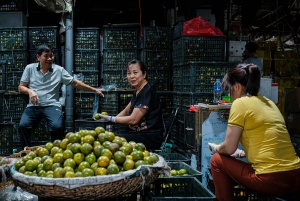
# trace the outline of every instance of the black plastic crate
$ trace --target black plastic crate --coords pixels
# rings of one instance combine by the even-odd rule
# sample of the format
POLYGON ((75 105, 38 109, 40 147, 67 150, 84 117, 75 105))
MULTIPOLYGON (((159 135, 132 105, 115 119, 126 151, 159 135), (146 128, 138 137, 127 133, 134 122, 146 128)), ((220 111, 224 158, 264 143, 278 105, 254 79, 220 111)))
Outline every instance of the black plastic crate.
POLYGON ((13 129, 14 128, 13 136, 14 148, 16 148, 16 145, 14 144, 20 145, 17 143, 20 143, 20 135, 18 130, 19 126, 19 123, 20 119, 14 119, 13 121, 14 125, 13 129))
POLYGON ((157 91, 158 97, 159 97, 162 109, 162 114, 171 114, 171 113, 173 109, 173 92, 171 91, 157 91))
POLYGON ((104 93, 104 97, 101 97, 100 103, 100 107, 102 112, 106 112, 109 114, 117 114, 123 110, 128 104, 130 102, 133 95, 133 92, 131 91, 105 91, 104 93))
POLYGON ((149 70, 170 70, 171 60, 171 53, 170 49, 143 49, 141 52, 141 60, 146 66, 148 71, 149 70))
POLYGON ((74 31, 74 48, 78 50, 79 49, 99 49, 100 47, 100 37, 99 28, 89 27, 91 28, 76 28, 74 31))
MULTIPOLYGON (((57 49, 53 49, 54 57, 54 63, 60 65, 61 65, 61 61, 62 61, 61 57, 62 57, 61 51, 57 49)), ((30 50, 29 53, 29 63, 37 63, 39 62, 36 57, 36 50, 30 50)))
POLYGON ((0 60, 0 90, 6 90, 6 72, 7 60, 0 60))
POLYGON ((0 155, 6 156, 7 155, 11 155, 13 152, 13 138, 14 124, 12 123, 0 123, 0 155))
POLYGON ((19 28, 15 27, 13 28, 0 28, 0 39, 1 37, 0 44, 0 49, 1 51, 16 50, 26 50, 27 48, 27 29, 25 28, 19 28))
POLYGON ((177 118, 174 122, 172 131, 170 135, 171 139, 173 140, 175 145, 180 148, 182 149, 186 148, 183 146, 185 146, 183 142, 184 142, 184 124, 182 119, 184 119, 180 116, 181 114, 182 113, 177 113, 177 118), (178 120, 179 119, 181 120, 178 120))
POLYGON ((213 85, 217 77, 218 78, 222 79, 229 69, 237 63, 235 62, 189 62, 191 63, 175 66, 173 66, 173 88, 177 88, 184 92, 207 92, 212 93, 213 85))
POLYGON ((6 90, 9 91, 18 91, 18 87, 20 83, 20 82, 23 72, 17 71, 16 72, 12 72, 6 73, 6 90))
POLYGON ((75 50, 74 57, 74 63, 75 71, 78 72, 96 72, 100 71, 100 64, 99 51, 97 50, 75 50))
POLYGON ((14 93, 6 93, 4 96, 4 103, 3 101, 4 107, 4 120, 18 119, 21 118, 23 112, 28 102, 28 96, 23 94, 21 94, 18 92, 14 93))
POLYGON ((186 157, 181 154, 177 153, 157 153, 160 155, 164 158, 164 160, 168 162, 168 163, 171 162, 183 162, 187 164, 190 164, 191 161, 192 160, 186 157))
POLYGON ((103 72, 103 84, 106 85, 114 85, 118 88, 132 88, 132 87, 129 83, 127 77, 127 71, 125 68, 124 70, 106 71, 103 72))
POLYGON ((0 6, 1 4, 0 10, 1 12, 12 11, 22 11, 22 6, 23 0, 0 0, 0 6))
MULTIPOLYGON (((97 88, 100 86, 100 72, 88 73, 90 72, 83 72, 82 75, 83 76, 81 81, 90 86, 97 88)), ((75 88, 76 92, 81 93, 91 93, 91 91, 81 90, 76 89, 75 88)))
POLYGON ((77 132, 81 130, 95 130, 96 127, 103 127, 104 129, 108 128, 106 126, 113 124, 104 120, 100 120, 96 121, 92 118, 88 118, 86 119, 76 119, 75 122, 75 132, 77 132))
POLYGON ((139 58, 137 49, 104 49, 103 52, 103 69, 104 71, 119 70, 126 70, 126 69, 128 62, 134 59, 138 59, 139 58))
POLYGON ((27 57, 27 52, 25 51, 21 51, 15 50, 17 51, 0 51, 0 59, 2 60, 6 60, 7 62, 6 72, 23 71, 27 64, 28 64, 27 57))
POLYGON ((182 21, 177 22, 174 26, 174 28, 173 39, 175 39, 181 37, 182 35, 184 22, 182 21))
POLYGON ((138 29, 136 28, 122 28, 108 27, 104 27, 103 30, 103 48, 106 49, 110 49, 114 48, 119 49, 119 48, 124 49, 136 49, 138 46, 138 29))
POLYGON ((93 110, 95 99, 95 93, 75 93, 74 96, 74 117, 78 119, 83 118, 91 118, 93 115, 93 110))
POLYGON ((199 36, 183 36, 173 41, 173 64, 178 65, 184 64, 195 61, 218 62, 225 62, 225 45, 226 41, 225 37, 219 37, 199 36))
POLYGON ((149 70, 147 71, 147 75, 149 82, 149 84, 153 86, 156 91, 169 91, 170 89, 170 72, 166 70, 149 70))
POLYGON ((129 127, 128 125, 118 124, 116 123, 112 125, 112 131, 116 134, 114 135, 123 134, 127 134, 129 131, 129 127))
POLYGON ((199 180, 193 177, 189 177, 183 178, 177 177, 175 178, 158 178, 155 182, 145 189, 143 200, 149 200, 153 201, 164 200, 191 200, 195 201, 198 200, 205 201, 203 200, 210 201, 215 201, 215 195, 205 187, 203 185, 199 180))
MULTIPOLYGON (((177 171, 181 169, 185 169, 187 171, 187 175, 183 175, 183 177, 187 176, 192 177, 194 177, 200 181, 202 180, 202 176, 203 174, 197 170, 193 168, 189 165, 184 162, 169 162, 167 163, 168 165, 171 169, 172 170, 177 170, 177 171)), ((177 177, 182 177, 182 176, 178 175, 176 176, 172 176, 172 178, 177 177)))
POLYGON ((152 27, 143 27, 142 29, 143 35, 140 41, 140 48, 164 48, 170 48, 171 46, 171 27, 158 27, 154 26, 152 27))
POLYGON ((50 142, 51 140, 51 136, 48 127, 48 125, 45 119, 42 119, 38 124, 33 127, 31 137, 32 144, 37 145, 43 145, 39 143, 50 142))
POLYGON ((51 27, 45 26, 47 27, 30 27, 28 28, 29 38, 29 48, 32 49, 37 49, 38 46, 42 44, 46 44, 50 46, 54 49, 58 49, 58 27, 54 26, 49 26, 51 27))

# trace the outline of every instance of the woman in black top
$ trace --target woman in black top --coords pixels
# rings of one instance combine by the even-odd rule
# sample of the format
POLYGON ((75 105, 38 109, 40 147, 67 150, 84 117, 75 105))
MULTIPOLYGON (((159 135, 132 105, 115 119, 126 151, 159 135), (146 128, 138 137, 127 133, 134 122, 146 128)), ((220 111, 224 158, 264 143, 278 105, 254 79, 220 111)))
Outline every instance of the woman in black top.
POLYGON ((149 149, 159 149, 162 143, 163 124, 162 115, 161 105, 157 94, 153 87, 148 83, 147 78, 146 68, 143 62, 136 60, 132 60, 127 67, 127 78, 129 83, 136 89, 131 100, 127 106, 116 116, 107 116, 99 115, 103 118, 112 122, 129 125, 129 134, 118 134, 118 136, 124 137, 129 141, 141 142, 149 149))

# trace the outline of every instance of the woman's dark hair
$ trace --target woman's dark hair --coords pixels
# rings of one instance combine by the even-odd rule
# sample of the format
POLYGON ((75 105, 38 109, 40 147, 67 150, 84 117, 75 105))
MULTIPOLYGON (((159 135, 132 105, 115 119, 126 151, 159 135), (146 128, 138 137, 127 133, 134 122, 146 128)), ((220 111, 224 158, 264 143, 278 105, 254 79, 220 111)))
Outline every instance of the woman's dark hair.
POLYGON ((260 82, 261 76, 260 71, 258 66, 254 64, 248 64, 242 63, 236 65, 228 70, 227 74, 224 77, 222 81, 222 86, 225 87, 230 87, 234 85, 235 83, 239 83, 243 86, 244 86, 246 90, 245 93, 252 96, 257 96, 260 88, 260 82))
POLYGON ((41 55, 42 55, 43 52, 51 52, 49 51, 53 52, 53 49, 49 46, 45 44, 41 44, 43 45, 39 45, 36 51, 36 54, 41 55))
POLYGON ((147 76, 148 78, 146 71, 147 73, 147 69, 145 65, 142 61, 138 60, 134 60, 136 59, 132 60, 128 63, 127 68, 128 71, 129 66, 133 64, 138 64, 140 68, 140 70, 141 70, 143 75, 146 74, 146 78, 145 79, 147 79, 147 76))

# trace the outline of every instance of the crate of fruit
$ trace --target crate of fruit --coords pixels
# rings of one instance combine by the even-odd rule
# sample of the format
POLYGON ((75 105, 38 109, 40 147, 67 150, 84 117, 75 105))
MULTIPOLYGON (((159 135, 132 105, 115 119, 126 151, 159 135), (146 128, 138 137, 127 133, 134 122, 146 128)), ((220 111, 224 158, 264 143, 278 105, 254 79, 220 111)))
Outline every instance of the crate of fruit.
POLYGON ((173 64, 178 65, 184 64, 195 61, 201 62, 199 61, 216 62, 221 62, 225 61, 225 37, 221 37, 199 36, 195 37, 191 36, 183 36, 173 41, 173 64))
POLYGON ((148 49, 146 48, 154 49, 158 48, 159 49, 170 48, 171 46, 171 27, 158 27, 155 26, 151 27, 143 27, 142 29, 143 35, 140 42, 140 48, 143 48, 148 49))
POLYGON ((74 35, 75 41, 74 43, 75 49, 99 49, 100 45, 100 35, 99 28, 91 27, 87 28, 76 28, 74 31, 74 35))
POLYGON ((138 45, 138 30, 137 28, 109 27, 104 27, 103 30, 103 48, 106 49, 120 49, 118 48, 125 49, 136 49, 138 45))
POLYGON ((104 71, 117 70, 126 70, 127 63, 132 60, 134 59, 138 59, 138 50, 136 49, 104 49, 103 52, 103 69, 104 71))
POLYGON ((13 153, 13 138, 14 124, 12 123, 0 123, 0 155, 5 156, 9 155, 13 153))
POLYGON ((16 50, 26 50, 27 48, 27 29, 25 28, 20 28, 16 27, 12 28, 7 28, 1 27, 0 30, 0 39, 1 37, 0 44, 0 49, 1 51, 16 50))
POLYGON ((25 95, 18 92, 6 92, 4 96, 4 101, 1 103, 0 104, 4 104, 4 109, 5 107, 4 114, 4 120, 18 119, 21 118, 23 112, 26 107, 28 100, 28 96, 25 95))
POLYGON ((30 27, 28 28, 29 40, 30 45, 29 46, 30 49, 37 49, 38 46, 42 44, 46 44, 50 46, 54 49, 58 49, 58 27, 54 26, 49 26, 51 27, 46 26, 44 27, 30 27))
POLYGON ((9 91, 18 91, 18 87, 20 83, 21 78, 23 73, 22 71, 18 71, 14 72, 6 73, 6 90, 9 91))
POLYGON ((171 60, 171 53, 170 49, 143 49, 141 52, 141 59, 147 67, 147 70, 170 70, 171 60))
POLYGON ((171 168, 170 173, 171 177, 180 177, 184 176, 193 177, 197 178, 199 181, 202 181, 202 176, 203 174, 197 170, 193 168, 189 165, 184 162, 168 162, 168 166, 171 168))
MULTIPOLYGON (((54 58, 54 62, 53 63, 60 65, 61 65, 61 61, 62 59, 61 60, 62 55, 60 50, 56 49, 53 49, 54 58)), ((37 63, 39 62, 36 57, 36 50, 29 50, 29 63, 37 63)))
MULTIPOLYGON (((5 60, 0 60, 0 90, 6 90, 6 71, 7 61, 5 60)), ((1 116, 1 112, 0 114, 1 116)))
POLYGON ((74 63, 75 71, 78 72, 99 72, 100 70, 100 55, 98 50, 75 50, 74 55, 74 63))
POLYGON ((22 51, 14 50, 12 51, 1 51, 0 54, 0 59, 2 60, 6 60, 7 62, 6 72, 23 71, 27 64, 27 53, 26 51, 22 51))
POLYGON ((11 171, 12 177, 15 185, 30 193, 37 195, 42 198, 58 199, 65 200, 84 200, 112 198, 141 190, 157 180, 160 174, 169 169, 164 158, 156 154, 149 152, 143 143, 128 141, 124 138, 116 135, 112 132, 101 128, 92 130, 82 130, 75 133, 71 132, 67 133, 64 139, 46 143, 44 146, 38 146, 34 149, 25 148, 30 151, 12 166, 11 171))
POLYGON ((159 153, 159 155, 161 155, 168 163, 173 162, 185 162, 186 164, 190 164, 191 159, 189 159, 181 154, 177 153, 159 153))
POLYGON ((177 177, 173 178, 160 178, 158 179, 146 189, 142 200, 150 201, 169 200, 178 200, 209 201, 214 201, 216 197, 212 192, 202 185, 202 183, 197 179, 193 177, 177 177))

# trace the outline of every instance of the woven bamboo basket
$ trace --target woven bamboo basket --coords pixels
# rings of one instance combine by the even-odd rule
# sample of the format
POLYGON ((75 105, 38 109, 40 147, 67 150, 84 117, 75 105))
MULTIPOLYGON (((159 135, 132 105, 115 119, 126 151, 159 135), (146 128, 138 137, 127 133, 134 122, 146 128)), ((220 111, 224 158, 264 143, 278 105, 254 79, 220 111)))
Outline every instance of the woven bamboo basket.
MULTIPOLYGON (((28 179, 31 179, 36 176, 30 176, 24 175, 20 173, 12 174, 13 181, 15 185, 30 193, 31 193, 43 198, 51 198, 59 200, 92 200, 106 198, 113 198, 118 197, 125 194, 131 193, 142 190, 145 187, 157 180, 160 174, 164 167, 142 166, 135 170, 131 170, 133 173, 119 180, 100 184, 92 185, 85 185, 74 188, 70 188, 59 185, 45 185, 32 182, 28 183, 28 179), (22 179, 20 179, 20 174, 22 175, 22 179)), ((120 177, 120 173, 116 175, 99 176, 80 178, 81 179, 88 181, 91 179, 98 179, 94 177, 97 177, 101 180, 101 178, 113 177, 119 175, 120 177)), ((66 181, 65 184, 72 180, 75 181, 79 178, 58 178, 62 181, 66 181)), ((57 180, 57 178, 43 178, 45 180, 52 181, 57 180)), ((163 160, 163 163, 167 164, 161 156, 159 160, 163 160)), ((16 172, 13 166, 11 172, 16 172)), ((42 179, 37 177, 37 181, 42 179)))

